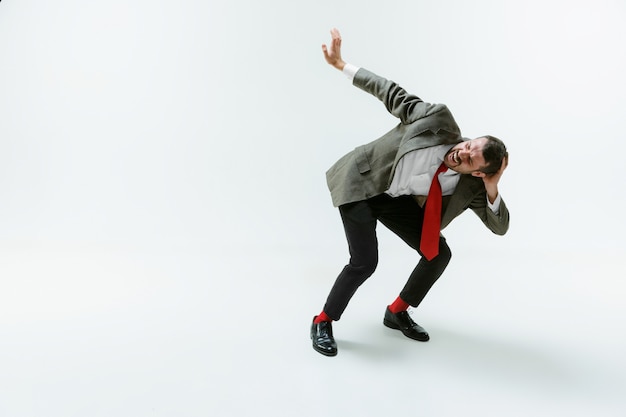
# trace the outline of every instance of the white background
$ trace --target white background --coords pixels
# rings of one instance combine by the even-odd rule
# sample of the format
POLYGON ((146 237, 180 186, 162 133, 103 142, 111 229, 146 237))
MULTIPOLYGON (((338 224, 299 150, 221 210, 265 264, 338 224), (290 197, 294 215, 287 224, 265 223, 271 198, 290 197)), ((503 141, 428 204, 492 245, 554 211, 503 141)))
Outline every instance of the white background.
POLYGON ((621 1, 321 1, 4 0, 0 7, 0 416, 347 416, 413 415, 418 416, 622 416, 626 414, 625 256, 623 208, 626 5, 621 1), (431 332, 430 343, 416 343, 381 325, 385 306, 395 298, 418 258, 399 239, 380 227, 381 260, 378 271, 359 291, 334 329, 340 352, 336 358, 323 357, 310 349, 309 326, 348 257, 342 227, 325 185, 324 171, 344 153, 381 135, 396 123, 377 100, 351 86, 342 74, 324 63, 321 50, 333 26, 342 30, 344 59, 394 80, 427 101, 447 103, 466 137, 492 134, 506 141, 512 161, 499 186, 511 212, 511 229, 505 237, 493 236, 471 212, 459 218, 444 231, 454 254, 450 267, 412 317, 431 332))

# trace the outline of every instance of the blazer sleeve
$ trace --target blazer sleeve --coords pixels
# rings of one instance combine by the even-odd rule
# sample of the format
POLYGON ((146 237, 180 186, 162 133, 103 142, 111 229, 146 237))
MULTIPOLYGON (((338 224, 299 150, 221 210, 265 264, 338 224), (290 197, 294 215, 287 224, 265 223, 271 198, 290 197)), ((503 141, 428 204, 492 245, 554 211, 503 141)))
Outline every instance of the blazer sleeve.
POLYGON ((501 199, 500 206, 497 215, 487 206, 486 196, 486 192, 478 194, 472 201, 470 204, 471 209, 492 232, 498 235, 503 235, 508 231, 509 225, 509 212, 503 199, 501 199))
POLYGON ((394 116, 400 119, 403 124, 409 124, 432 113, 434 111, 440 110, 441 106, 425 102, 417 96, 409 93, 396 83, 392 81, 377 75, 361 67, 354 76, 353 85, 373 95, 383 102, 388 111, 394 116))

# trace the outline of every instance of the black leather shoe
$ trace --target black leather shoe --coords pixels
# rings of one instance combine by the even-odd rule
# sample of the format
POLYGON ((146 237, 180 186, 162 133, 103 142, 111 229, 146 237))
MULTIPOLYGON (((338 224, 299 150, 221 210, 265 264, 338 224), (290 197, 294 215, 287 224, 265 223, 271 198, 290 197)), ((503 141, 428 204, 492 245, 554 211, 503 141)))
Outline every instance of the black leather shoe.
MULTIPOLYGON (((337 346, 332 333, 332 322, 321 322, 317 324, 312 323, 311 328, 310 335, 312 342, 313 349, 322 354, 328 356, 335 356, 337 353, 337 346)), ((314 321, 317 316, 312 319, 314 321)))
POLYGON ((407 311, 402 311, 395 314, 390 311, 387 306, 383 322, 384 325, 390 328, 400 330, 407 337, 416 340, 425 342, 429 340, 429 334, 420 326, 412 320, 407 311))

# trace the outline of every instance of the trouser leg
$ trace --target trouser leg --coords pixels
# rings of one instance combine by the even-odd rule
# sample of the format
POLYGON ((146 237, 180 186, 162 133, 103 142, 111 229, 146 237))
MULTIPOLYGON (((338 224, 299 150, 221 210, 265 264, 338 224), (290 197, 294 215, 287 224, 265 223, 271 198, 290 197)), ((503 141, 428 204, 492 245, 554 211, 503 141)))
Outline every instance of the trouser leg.
MULTIPOLYGON (((423 218, 423 210, 410 195, 396 198, 389 198, 376 200, 373 209, 380 221, 387 227, 421 255, 419 248, 421 237, 423 218)), ((443 273, 451 258, 451 251, 442 235, 439 244, 439 254, 429 262, 423 256, 409 277, 407 282, 399 295, 402 300, 414 307, 418 306, 436 281, 443 273)))
POLYGON ((422 301, 428 292, 437 280, 443 273, 451 258, 451 252, 446 242, 444 237, 440 237, 439 250, 439 254, 434 258, 429 261, 422 257, 413 271, 404 287, 400 293, 400 298, 412 306, 417 307, 422 301))
POLYGON ((367 200, 344 205, 339 208, 348 244, 350 257, 349 263, 345 266, 337 278, 329 294, 323 310, 332 320, 339 320, 350 300, 360 285, 373 274, 377 266, 378 260, 378 245, 376 233, 376 219, 367 200))

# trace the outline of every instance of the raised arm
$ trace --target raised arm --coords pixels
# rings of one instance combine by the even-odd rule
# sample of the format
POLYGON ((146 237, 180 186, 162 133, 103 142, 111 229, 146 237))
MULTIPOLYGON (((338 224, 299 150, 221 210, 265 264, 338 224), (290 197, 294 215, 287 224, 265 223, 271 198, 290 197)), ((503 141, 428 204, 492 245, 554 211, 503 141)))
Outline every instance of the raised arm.
POLYGON ((365 69, 361 68, 354 77, 353 84, 364 91, 369 93, 378 98, 385 106, 389 113, 400 119, 403 124, 410 124, 419 119, 436 112, 445 109, 444 105, 435 105, 423 102, 423 100, 417 96, 409 93, 403 88, 395 82, 375 74, 365 69))
MULTIPOLYGON (((383 102, 388 111, 393 115, 401 120, 403 124, 409 124, 423 117, 441 110, 446 107, 442 105, 434 105, 424 102, 417 96, 409 93, 393 81, 386 79, 366 70, 362 68, 356 72, 353 80, 353 84, 363 90, 373 95, 383 102)), ((346 64, 342 57, 341 51, 342 39, 338 30, 334 27, 331 31, 331 41, 329 45, 323 44, 322 49, 326 62, 338 70, 343 71, 346 64)))

